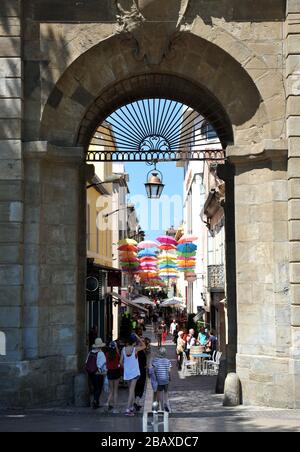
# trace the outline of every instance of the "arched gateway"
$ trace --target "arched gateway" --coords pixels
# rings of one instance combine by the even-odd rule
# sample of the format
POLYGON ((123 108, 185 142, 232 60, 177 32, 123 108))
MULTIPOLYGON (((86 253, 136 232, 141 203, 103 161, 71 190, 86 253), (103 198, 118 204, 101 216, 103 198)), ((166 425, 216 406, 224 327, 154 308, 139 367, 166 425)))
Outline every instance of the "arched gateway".
MULTIPOLYGON (((23 128, 17 133, 14 128, 19 124, 13 117, 1 125, 0 186, 0 230, 0 327, 6 335, 7 354, 0 357, 0 404, 11 406, 66 402, 73 398, 73 378, 80 371, 86 351, 84 287, 86 258, 84 221, 85 215, 85 158, 88 144, 100 123, 119 107, 145 98, 165 98, 179 101, 193 108, 214 123, 229 162, 220 169, 227 184, 227 276, 229 327, 229 370, 236 370, 242 382, 244 403, 292 408, 300 406, 299 315, 299 234, 298 229, 299 193, 297 136, 298 94, 294 72, 299 58, 292 42, 295 30, 291 16, 300 12, 292 10, 286 22, 284 1, 274 0, 262 8, 258 2, 174 0, 163 2, 151 0, 104 2, 106 6, 82 4, 80 13, 75 3, 71 9, 52 8, 50 1, 27 0, 23 12, 12 6, 2 20, 9 38, 12 32, 7 17, 22 17, 23 34, 20 42, 24 49, 24 73, 21 73, 17 38, 11 39, 16 56, 5 63, 6 77, 19 76, 24 89, 24 107, 18 118, 23 120, 23 128), (292 58, 285 63, 283 30, 285 25, 292 34, 287 40, 292 58), (291 158, 288 172, 288 143, 291 158), (285 69, 290 80, 285 82, 285 69)), ((7 99, 21 97, 18 85, 6 85, 7 99)), ((6 100, 4 111, 10 103, 6 100)))

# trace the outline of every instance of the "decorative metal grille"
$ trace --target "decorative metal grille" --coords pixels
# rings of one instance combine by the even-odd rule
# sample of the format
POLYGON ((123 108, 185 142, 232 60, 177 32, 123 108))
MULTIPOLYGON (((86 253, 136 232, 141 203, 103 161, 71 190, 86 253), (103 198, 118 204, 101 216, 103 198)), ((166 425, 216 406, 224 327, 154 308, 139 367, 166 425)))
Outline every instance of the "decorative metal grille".
MULTIPOLYGON (((226 152, 222 149, 220 138, 215 131, 217 125, 205 118, 195 110, 181 103, 166 99, 145 99, 128 104, 117 110, 111 115, 99 126, 92 139, 87 154, 87 160, 92 162, 101 161, 120 161, 124 162, 139 161, 143 162, 164 161, 199 160, 224 161, 226 152)), ((220 130, 220 124, 217 129, 220 130)))
POLYGON ((208 286, 209 290, 220 290, 220 289, 224 290, 225 286, 225 270, 224 265, 216 265, 214 266, 209 266, 208 269, 208 286))

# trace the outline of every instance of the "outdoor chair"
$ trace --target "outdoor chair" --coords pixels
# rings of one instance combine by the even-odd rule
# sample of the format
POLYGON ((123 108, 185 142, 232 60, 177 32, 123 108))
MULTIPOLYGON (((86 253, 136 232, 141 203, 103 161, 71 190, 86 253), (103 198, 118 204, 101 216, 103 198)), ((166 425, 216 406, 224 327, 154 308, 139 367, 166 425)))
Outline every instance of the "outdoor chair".
POLYGON ((206 360, 204 363, 204 372, 206 375, 210 375, 210 370, 212 366, 216 363, 216 357, 217 351, 214 351, 212 355, 212 359, 210 360, 206 360))
POLYGON ((184 377, 188 376, 188 375, 192 376, 193 375, 197 375, 197 371, 198 367, 197 361, 188 360, 186 355, 187 354, 183 353, 183 373, 184 377))
POLYGON ((220 352, 214 352, 213 355, 212 360, 206 361, 205 364, 206 371, 207 375, 217 375, 219 371, 221 356, 222 358, 222 353, 220 352))

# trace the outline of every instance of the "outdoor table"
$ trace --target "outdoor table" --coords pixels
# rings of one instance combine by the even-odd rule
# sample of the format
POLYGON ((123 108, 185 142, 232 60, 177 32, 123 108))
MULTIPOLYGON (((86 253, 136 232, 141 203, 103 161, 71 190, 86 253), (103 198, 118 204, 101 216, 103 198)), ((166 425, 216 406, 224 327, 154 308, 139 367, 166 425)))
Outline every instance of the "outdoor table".
POLYGON ((211 357, 212 356, 206 353, 202 353, 200 354, 193 354, 192 357, 197 359, 200 366, 198 367, 200 376, 201 375, 203 375, 203 360, 206 359, 210 359, 211 357))

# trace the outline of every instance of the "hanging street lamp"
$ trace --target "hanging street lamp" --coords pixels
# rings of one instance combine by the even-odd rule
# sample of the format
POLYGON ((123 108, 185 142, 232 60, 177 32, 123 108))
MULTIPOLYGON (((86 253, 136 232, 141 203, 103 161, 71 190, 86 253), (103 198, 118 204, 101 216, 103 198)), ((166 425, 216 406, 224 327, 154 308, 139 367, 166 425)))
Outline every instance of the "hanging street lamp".
POLYGON ((147 181, 145 185, 148 198, 151 199, 159 199, 161 196, 165 186, 163 183, 163 176, 161 172, 156 168, 156 162, 155 164, 155 168, 148 173, 147 177, 147 181))

